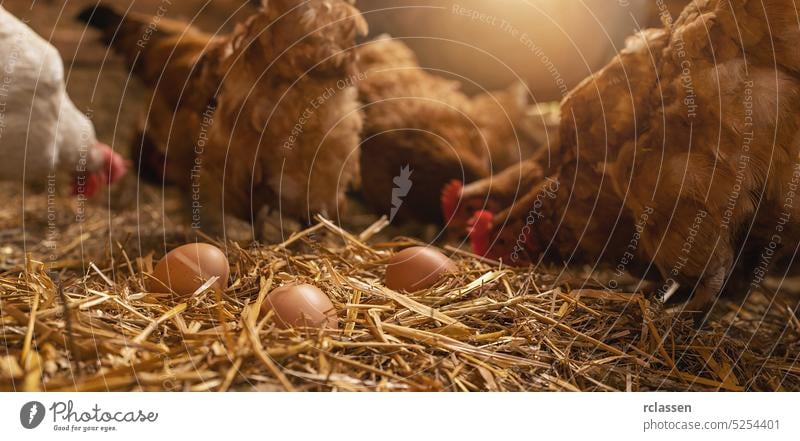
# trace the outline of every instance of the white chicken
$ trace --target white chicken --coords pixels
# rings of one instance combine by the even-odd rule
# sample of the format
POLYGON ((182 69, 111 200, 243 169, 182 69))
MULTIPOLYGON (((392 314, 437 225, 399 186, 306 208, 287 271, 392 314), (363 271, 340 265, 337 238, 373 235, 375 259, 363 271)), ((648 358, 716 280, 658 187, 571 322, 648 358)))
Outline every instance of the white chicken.
POLYGON ((63 63, 58 51, 24 23, 0 6, 0 159, 0 179, 40 187, 59 171, 69 173, 73 180, 73 194, 92 197, 103 184, 110 184, 120 179, 126 172, 126 162, 108 146, 97 141, 92 123, 72 102, 66 91, 63 63))

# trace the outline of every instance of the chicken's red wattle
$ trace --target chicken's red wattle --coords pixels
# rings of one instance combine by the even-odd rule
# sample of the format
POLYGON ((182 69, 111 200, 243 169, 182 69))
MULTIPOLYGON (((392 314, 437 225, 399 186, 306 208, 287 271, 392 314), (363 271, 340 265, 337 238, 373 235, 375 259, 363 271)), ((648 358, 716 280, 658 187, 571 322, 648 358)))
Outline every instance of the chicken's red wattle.
POLYGON ((494 215, 488 211, 482 210, 475 213, 472 218, 468 221, 468 233, 473 253, 482 256, 487 256, 491 249, 491 233, 493 225, 494 215))
POLYGON ((73 177, 73 187, 72 192, 73 196, 82 196, 88 198, 94 197, 99 191, 101 185, 102 179, 97 173, 92 174, 79 174, 73 177))

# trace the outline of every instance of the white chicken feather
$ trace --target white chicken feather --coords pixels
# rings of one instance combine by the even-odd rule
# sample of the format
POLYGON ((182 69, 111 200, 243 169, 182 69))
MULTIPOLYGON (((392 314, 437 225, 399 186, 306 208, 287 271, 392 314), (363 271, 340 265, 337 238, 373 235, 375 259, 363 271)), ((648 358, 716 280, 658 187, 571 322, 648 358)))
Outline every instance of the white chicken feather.
POLYGON ((66 91, 63 63, 57 50, 24 23, 0 6, 0 156, 0 179, 42 186, 49 176, 59 171, 68 172, 75 180, 75 191, 92 195, 101 181, 114 182, 125 173, 125 162, 107 146, 98 142, 92 122, 73 103, 66 91))

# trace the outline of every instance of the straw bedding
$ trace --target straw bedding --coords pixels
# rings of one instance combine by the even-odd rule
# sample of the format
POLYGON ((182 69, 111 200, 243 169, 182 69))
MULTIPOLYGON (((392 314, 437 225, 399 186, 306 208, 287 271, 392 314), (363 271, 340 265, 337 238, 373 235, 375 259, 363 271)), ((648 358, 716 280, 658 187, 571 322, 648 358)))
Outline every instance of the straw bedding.
POLYGON ((726 299, 702 329, 651 299, 649 284, 635 293, 636 280, 617 290, 605 289, 603 272, 586 275, 579 270, 508 268, 451 247, 447 249, 461 271, 428 290, 411 294, 394 292, 382 287, 384 264, 391 252, 417 241, 387 234, 383 220, 349 234, 327 218, 276 245, 256 246, 236 242, 220 243, 232 263, 232 286, 219 296, 211 290, 186 300, 143 292, 143 280, 156 259, 187 236, 179 223, 164 215, 171 209, 154 197, 134 211, 112 212, 100 206, 89 206, 85 221, 75 224, 76 202, 65 199, 49 200, 44 196, 25 197, 25 226, 20 225, 22 196, 4 191, 3 199, 11 201, 0 213, 0 389, 23 391, 124 391, 147 390, 202 391, 248 390, 339 391, 501 391, 800 390, 800 323, 795 313, 798 297, 786 289, 777 293, 754 293, 747 299, 726 299), (258 316, 259 306, 270 289, 295 279, 316 284, 330 296, 338 311, 339 331, 277 330, 271 316, 258 316), (43 213, 54 203, 58 208, 49 223, 43 213))

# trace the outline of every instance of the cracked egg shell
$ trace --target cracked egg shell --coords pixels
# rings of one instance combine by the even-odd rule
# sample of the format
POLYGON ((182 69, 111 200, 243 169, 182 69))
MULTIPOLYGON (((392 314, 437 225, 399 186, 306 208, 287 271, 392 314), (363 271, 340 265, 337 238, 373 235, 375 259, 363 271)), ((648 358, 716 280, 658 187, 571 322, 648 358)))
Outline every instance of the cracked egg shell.
POLYGON ((408 292, 413 292, 431 287, 441 279, 445 274, 456 272, 458 268, 453 261, 439 251, 431 247, 417 247, 406 248, 392 256, 386 267, 386 286, 393 290, 402 290, 408 292))
POLYGON ((262 305, 262 314, 266 314, 269 310, 274 310, 276 324, 283 329, 295 327, 306 327, 338 329, 338 321, 334 306, 326 294, 316 287, 308 284, 288 284, 269 292, 262 305))
POLYGON ((213 245, 202 243, 193 243, 178 247, 169 252, 157 263, 151 276, 146 279, 146 287, 149 292, 166 293, 172 292, 182 296, 190 296, 212 277, 217 276, 218 280, 212 286, 222 289, 226 288, 228 283, 230 267, 226 256, 223 251, 213 245))

